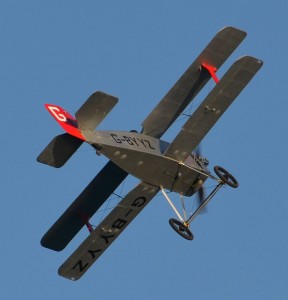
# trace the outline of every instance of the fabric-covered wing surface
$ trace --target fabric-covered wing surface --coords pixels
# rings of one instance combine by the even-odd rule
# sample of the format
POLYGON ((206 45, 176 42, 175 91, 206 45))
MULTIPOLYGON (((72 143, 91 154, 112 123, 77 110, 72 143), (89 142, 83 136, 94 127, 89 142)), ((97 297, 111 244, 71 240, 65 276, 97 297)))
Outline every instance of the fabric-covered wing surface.
POLYGON ((76 250, 58 270, 59 275, 72 280, 78 280, 91 266, 130 223, 158 192, 159 188, 151 186, 141 182, 123 198, 115 208, 111 212, 76 250))
POLYGON ((234 100, 245 87, 262 66, 263 62, 255 58, 248 56, 244 56, 235 62, 209 94, 184 125, 180 132, 172 142, 164 155, 171 158, 179 161, 183 161, 199 144, 204 137, 234 100))
POLYGON ((143 133, 155 137, 160 138, 171 125, 189 104, 211 77, 210 73, 205 68, 201 67, 203 64, 207 64, 219 69, 226 60, 240 44, 246 36, 246 32, 240 30, 232 27, 226 27, 219 31, 198 57, 191 65, 164 97, 154 109, 147 117, 142 124, 143 129, 143 133))
POLYGON ((109 161, 69 207, 41 239, 41 245, 47 248, 57 251, 63 250, 67 245, 81 229, 85 224, 85 219, 87 222, 109 197, 121 183, 125 179, 128 174, 123 170, 111 161, 109 161))

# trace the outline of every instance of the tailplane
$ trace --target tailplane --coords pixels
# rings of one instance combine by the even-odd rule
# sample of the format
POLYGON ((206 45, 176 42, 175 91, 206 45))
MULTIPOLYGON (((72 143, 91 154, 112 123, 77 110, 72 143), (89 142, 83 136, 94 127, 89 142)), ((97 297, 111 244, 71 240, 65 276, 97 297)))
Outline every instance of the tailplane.
POLYGON ((58 123, 67 133, 56 136, 40 154, 37 158, 37 161, 57 168, 62 167, 70 158, 81 145, 85 139, 81 132, 84 130, 92 131, 96 128, 118 102, 117 98, 99 91, 97 91, 91 95, 76 113, 76 118, 71 115, 58 105, 49 104, 45 104, 45 107, 58 123))

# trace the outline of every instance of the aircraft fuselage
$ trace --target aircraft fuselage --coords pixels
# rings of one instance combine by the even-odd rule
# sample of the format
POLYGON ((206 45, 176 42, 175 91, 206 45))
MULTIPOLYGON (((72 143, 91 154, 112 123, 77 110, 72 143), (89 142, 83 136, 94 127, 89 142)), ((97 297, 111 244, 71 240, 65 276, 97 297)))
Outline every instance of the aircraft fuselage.
POLYGON ((194 170, 196 169, 207 173, 208 171, 201 161, 193 155, 189 155, 182 163, 165 156, 165 152, 170 143, 136 132, 116 131, 81 131, 89 143, 116 164, 127 172, 147 183, 158 187, 161 186, 166 189, 188 196, 193 195, 199 187, 200 179, 203 183, 208 177, 194 170))

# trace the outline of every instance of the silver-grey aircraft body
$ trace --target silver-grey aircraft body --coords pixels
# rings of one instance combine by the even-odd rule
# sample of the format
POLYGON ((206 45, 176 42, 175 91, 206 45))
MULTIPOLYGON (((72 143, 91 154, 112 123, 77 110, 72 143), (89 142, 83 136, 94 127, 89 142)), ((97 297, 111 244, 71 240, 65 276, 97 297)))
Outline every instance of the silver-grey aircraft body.
POLYGON ((189 154, 182 163, 164 155, 169 145, 168 143, 144 134, 132 132, 118 131, 90 131, 88 132, 82 132, 88 143, 92 144, 95 148, 128 173, 151 185, 158 187, 161 186, 166 189, 182 194, 186 196, 191 196, 200 186, 197 184, 201 179, 203 183, 207 178, 206 174, 208 170, 200 159, 193 155, 189 154))
POLYGON ((189 225, 223 185, 228 185, 234 188, 238 187, 238 181, 222 167, 215 166, 214 170, 217 176, 212 175, 207 168, 208 162, 195 151, 205 136, 263 65, 262 60, 249 56, 244 56, 237 60, 219 80, 215 73, 246 37, 246 32, 233 27, 226 27, 217 33, 200 54, 142 123, 142 132, 133 131, 97 130, 97 127, 117 103, 117 98, 99 91, 92 94, 73 116, 59 106, 51 104, 45 105, 49 112, 66 132, 55 137, 36 159, 40 162, 58 168, 63 166, 71 157, 84 141, 96 149, 96 154, 102 154, 110 160, 46 233, 41 240, 42 246, 57 251, 63 250, 85 224, 91 233, 59 269, 59 275, 72 280, 78 280, 153 198, 160 190, 179 219, 169 219, 170 226, 180 235, 188 240, 193 240, 193 234, 189 229, 189 225), (129 192, 97 227, 93 228, 89 220, 112 194, 129 174, 139 179, 139 184, 129 192), (215 86, 187 120, 173 141, 167 142, 159 139, 192 101, 211 78, 216 82, 215 86), (184 197, 198 194, 202 204, 190 215, 186 214, 184 197), (164 190, 180 194, 183 211, 183 217, 164 190), (205 198, 203 183, 210 178, 218 182, 211 193, 205 198))

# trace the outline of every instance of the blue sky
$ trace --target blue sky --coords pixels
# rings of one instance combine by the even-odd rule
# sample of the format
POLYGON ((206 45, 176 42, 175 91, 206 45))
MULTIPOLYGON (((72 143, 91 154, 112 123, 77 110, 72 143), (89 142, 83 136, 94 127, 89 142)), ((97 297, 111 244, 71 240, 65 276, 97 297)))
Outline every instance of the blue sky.
MULTIPOLYGON (((130 1, 12 1, 2 0, 0 4, 0 35, 1 39, 0 96, 2 109, 1 182, 0 197, 2 205, 0 222, 1 242, 0 296, 4 299, 80 299, 175 299, 181 297, 196 299, 288 299, 288 290, 287 185, 287 94, 288 8, 287 1, 266 1, 260 5, 249 1, 130 1), (241 184, 237 190, 227 188, 220 191, 209 205, 208 213, 198 217, 191 226, 195 239, 191 242, 181 239, 171 229, 167 220, 175 215, 162 196, 156 197, 80 281, 72 282, 56 275, 58 268, 88 234, 82 231, 64 251, 57 253, 41 247, 39 239, 104 165, 108 161, 103 157, 99 157, 87 146, 83 146, 62 169, 54 169, 37 163, 36 158, 49 141, 62 130, 45 110, 44 103, 56 103, 74 113, 93 91, 100 90, 119 97, 119 103, 100 126, 100 129, 140 130, 142 121, 197 56, 218 30, 228 24, 249 32, 247 38, 219 71, 219 77, 240 56, 248 54, 264 60, 264 66, 212 130, 202 143, 203 155, 209 158, 211 167, 219 164, 232 172, 241 184)), ((178 132, 181 122, 176 123, 163 137, 170 142, 178 132)), ((125 195, 138 181, 129 177, 119 191, 125 195)), ((195 101, 199 104, 213 87, 211 81, 195 101)))

